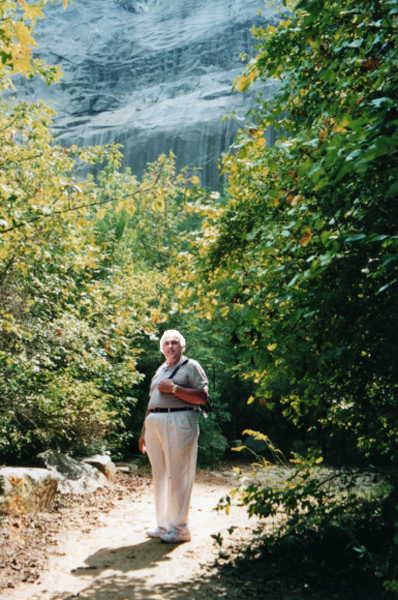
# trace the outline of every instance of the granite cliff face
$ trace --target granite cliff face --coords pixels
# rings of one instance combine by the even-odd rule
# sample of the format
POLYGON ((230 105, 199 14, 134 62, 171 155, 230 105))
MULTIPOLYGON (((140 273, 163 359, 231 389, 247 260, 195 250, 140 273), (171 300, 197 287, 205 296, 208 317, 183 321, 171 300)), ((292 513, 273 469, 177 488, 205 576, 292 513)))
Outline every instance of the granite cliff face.
MULTIPOLYGON (((125 162, 138 176, 148 161, 155 160, 160 153, 171 150, 177 155, 177 166, 194 165, 202 169, 202 184, 214 187, 218 178, 217 160, 221 152, 231 144, 236 132, 236 125, 228 121, 221 123, 222 117, 234 110, 243 118, 253 99, 253 94, 238 94, 231 91, 233 79, 244 69, 238 54, 242 52, 250 53, 253 41, 249 30, 253 24, 275 23, 277 18, 271 9, 264 9, 264 0, 75 0, 64 12, 58 4, 48 5, 45 20, 37 23, 40 56, 52 64, 61 64, 64 75, 62 82, 49 88, 34 80, 23 87, 29 99, 52 100, 59 116, 56 122, 59 143, 68 146, 74 143, 85 146, 115 141, 124 145, 125 162), (263 9, 263 17, 257 15, 258 9, 263 9)), ((262 86, 263 95, 274 95, 275 83, 262 86)))

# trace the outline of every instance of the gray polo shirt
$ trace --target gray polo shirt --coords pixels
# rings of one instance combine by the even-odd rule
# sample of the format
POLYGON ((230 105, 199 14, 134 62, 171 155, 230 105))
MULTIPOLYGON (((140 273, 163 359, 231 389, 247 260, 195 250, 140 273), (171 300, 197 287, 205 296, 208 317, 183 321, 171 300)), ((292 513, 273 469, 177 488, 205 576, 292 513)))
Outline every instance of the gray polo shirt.
MULTIPOLYGON (((176 367, 176 365, 168 367, 167 363, 163 363, 156 372, 152 380, 150 390, 150 397, 149 408, 161 407, 166 408, 192 406, 192 404, 188 403, 174 395, 158 391, 158 385, 162 379, 168 379, 176 367)), ((183 387, 208 391, 208 381, 204 370, 196 360, 189 359, 187 364, 181 366, 173 378, 174 383, 183 387)), ((187 360, 185 356, 182 356, 181 361, 187 360)))

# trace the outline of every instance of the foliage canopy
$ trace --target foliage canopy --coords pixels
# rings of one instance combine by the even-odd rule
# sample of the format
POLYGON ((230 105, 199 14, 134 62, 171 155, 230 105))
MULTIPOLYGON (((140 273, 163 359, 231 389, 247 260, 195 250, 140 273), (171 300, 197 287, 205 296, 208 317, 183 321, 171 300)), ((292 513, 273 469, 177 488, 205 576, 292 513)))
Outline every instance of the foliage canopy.
MULTIPOLYGON (((396 346, 398 315, 397 295, 398 163, 397 104, 398 74, 396 67, 398 33, 396 1, 390 0, 356 2, 352 0, 302 0, 290 5, 278 27, 254 28, 258 51, 234 86, 245 92, 256 80, 260 90, 255 108, 251 111, 232 151, 223 158, 222 168, 229 181, 227 202, 209 210, 202 236, 194 240, 189 269, 199 285, 194 289, 187 285, 182 299, 215 325, 214 336, 225 340, 239 351, 238 371, 243 378, 251 378, 258 388, 249 403, 257 397, 262 405, 273 408, 277 384, 284 390, 280 400, 285 416, 315 439, 329 458, 331 448, 345 441, 350 447, 349 456, 367 468, 390 465, 391 486, 379 517, 394 526, 394 507, 398 500, 396 469, 398 442, 397 400, 398 378, 396 346), (272 76, 281 82, 275 99, 264 101, 260 84, 272 76), (267 146, 264 133, 271 126, 277 130, 275 146, 267 146)), ((359 502, 349 494, 358 475, 340 473, 340 484, 348 493, 344 498, 326 486, 329 479, 315 475, 320 458, 316 454, 302 460, 283 490, 253 484, 240 493, 251 514, 269 515, 282 506, 289 516, 283 532, 290 535, 334 523, 348 529, 359 502)), ((386 559, 383 574, 397 578, 393 563, 386 559)), ((395 582, 386 585, 393 591, 395 582)))
MULTIPOLYGON (((177 236, 172 219, 184 204, 197 179, 175 174, 173 157, 160 156, 157 163, 149 165, 141 182, 121 167, 122 155, 118 147, 64 148, 54 144, 51 131, 53 111, 40 102, 36 104, 1 99, 0 124, 0 322, 1 326, 0 341, 0 451, 3 456, 24 457, 49 447, 80 452, 103 449, 103 443, 123 443, 125 422, 135 401, 134 388, 143 377, 136 368, 143 338, 156 335, 156 325, 162 321, 162 304, 168 304, 161 267, 172 239, 177 236), (78 182, 73 174, 76 161, 102 166, 99 175, 78 182)), ((2 19, 0 27, 2 68, 0 79, 3 86, 10 85, 15 74, 40 75, 49 82, 60 77, 59 68, 46 66, 31 56, 35 19, 41 17, 45 1, 33 5, 3 1, 0 5, 2 19)))
POLYGON ((395 347, 397 336, 397 225, 398 163, 396 46, 397 42, 396 3, 392 0, 380 2, 366 1, 359 6, 355 1, 303 0, 275 27, 253 29, 258 40, 257 53, 235 85, 240 90, 247 90, 253 81, 275 77, 280 80, 280 89, 273 101, 263 101, 260 91, 256 106, 239 135, 234 152, 224 157, 223 170, 229 176, 228 202, 210 219, 199 242, 199 259, 191 256, 199 287, 185 291, 189 301, 199 302, 205 317, 218 319, 218 333, 239 347, 242 376, 251 376, 258 385, 257 397, 269 405, 274 383, 286 381, 285 413, 299 425, 311 426, 320 439, 328 428, 348 431, 363 455, 396 457, 398 436, 396 393, 398 381, 397 357, 395 347), (275 146, 266 146, 264 132, 270 125, 278 129, 275 146))

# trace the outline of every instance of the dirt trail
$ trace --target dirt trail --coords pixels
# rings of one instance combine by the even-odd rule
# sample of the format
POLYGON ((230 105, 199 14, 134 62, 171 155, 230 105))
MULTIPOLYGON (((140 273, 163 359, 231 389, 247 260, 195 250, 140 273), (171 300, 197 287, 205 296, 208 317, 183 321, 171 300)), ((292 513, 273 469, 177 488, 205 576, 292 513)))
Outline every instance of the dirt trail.
POLYGON ((145 535, 145 525, 153 521, 154 509, 152 486, 147 481, 137 490, 127 488, 119 483, 120 489, 108 504, 107 512, 95 507, 76 505, 64 508, 67 524, 61 534, 57 535, 56 548, 48 546, 48 560, 38 579, 30 583, 18 583, 14 589, 3 589, 1 594, 2 600, 67 600, 77 597, 92 600, 191 600, 201 598, 242 597, 241 591, 234 592, 233 586, 227 590, 221 581, 213 561, 228 561, 232 550, 250 538, 252 529, 256 527, 256 520, 248 519, 244 507, 234 506, 229 515, 213 510, 219 498, 238 484, 231 469, 214 472, 199 471, 194 487, 190 513, 191 542, 179 545, 164 544, 159 539, 148 539, 145 535), (217 546, 211 536, 220 532, 225 540, 222 549, 217 546), (227 531, 231 526, 235 528, 231 534, 227 531))

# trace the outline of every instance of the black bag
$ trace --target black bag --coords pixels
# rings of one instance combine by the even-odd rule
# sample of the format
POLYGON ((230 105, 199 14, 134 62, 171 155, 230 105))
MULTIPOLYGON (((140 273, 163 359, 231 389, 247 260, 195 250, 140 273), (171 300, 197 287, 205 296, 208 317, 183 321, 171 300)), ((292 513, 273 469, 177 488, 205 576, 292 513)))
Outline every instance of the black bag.
POLYGON ((204 418, 208 418, 211 414, 213 412, 214 406, 214 402, 208 393, 206 404, 204 405, 199 405, 199 410, 202 415, 204 418))

